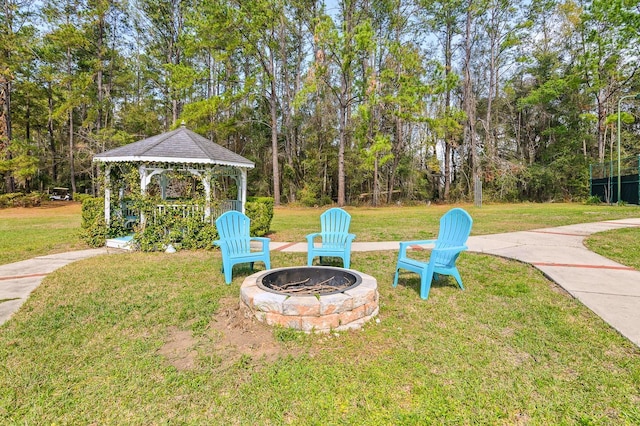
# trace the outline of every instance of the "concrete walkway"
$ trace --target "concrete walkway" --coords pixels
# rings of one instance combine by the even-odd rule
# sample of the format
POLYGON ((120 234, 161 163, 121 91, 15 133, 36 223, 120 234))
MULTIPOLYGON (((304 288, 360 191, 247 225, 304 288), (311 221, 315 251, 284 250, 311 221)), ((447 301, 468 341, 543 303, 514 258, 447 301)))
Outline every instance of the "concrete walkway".
MULTIPOLYGON (((470 251, 495 255, 528 263, 537 268, 635 344, 640 347, 640 272, 612 261, 585 249, 583 239, 592 233, 628 227, 640 227, 640 218, 634 218, 581 224, 517 232, 470 237, 467 244, 470 251)), ((102 254, 121 251, 107 248, 72 252, 39 257, 29 260, 0 266, 0 300, 10 300, 0 303, 0 324, 4 323, 21 305, 47 274, 74 261, 102 254)), ((398 250, 398 242, 353 242, 352 251, 373 251, 398 250)), ((274 251, 291 252, 307 252, 306 242, 292 243, 272 242, 269 248, 274 251)))
POLYGON ((0 302, 0 321, 0 325, 7 321, 14 312, 18 310, 26 300, 32 291, 40 284, 45 276, 59 268, 76 261, 92 257, 97 255, 109 253, 106 248, 99 248, 42 256, 27 260, 9 264, 0 265, 0 302))

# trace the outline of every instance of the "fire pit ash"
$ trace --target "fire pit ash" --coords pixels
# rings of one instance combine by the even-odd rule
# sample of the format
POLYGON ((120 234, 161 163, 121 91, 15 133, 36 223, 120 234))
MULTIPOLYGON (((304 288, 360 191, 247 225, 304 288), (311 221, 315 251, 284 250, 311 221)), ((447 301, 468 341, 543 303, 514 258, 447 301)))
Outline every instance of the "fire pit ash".
POLYGON ((378 301, 377 282, 375 278, 355 270, 329 267, 291 267, 259 272, 246 278, 241 287, 241 307, 257 319, 270 325, 279 325, 308 332, 315 331, 326 332, 334 330, 356 329, 378 314, 378 301))

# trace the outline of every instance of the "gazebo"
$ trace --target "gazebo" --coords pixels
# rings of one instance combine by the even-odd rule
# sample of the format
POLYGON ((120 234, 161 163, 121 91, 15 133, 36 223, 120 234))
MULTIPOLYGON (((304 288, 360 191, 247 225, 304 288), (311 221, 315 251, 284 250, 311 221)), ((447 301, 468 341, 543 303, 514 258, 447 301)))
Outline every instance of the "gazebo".
MULTIPOLYGON (((237 188, 237 199, 223 206, 224 210, 237 210, 244 213, 245 209, 247 184, 247 170, 255 167, 254 163, 186 128, 184 123, 180 128, 95 155, 93 161, 105 163, 104 207, 105 221, 108 227, 111 220, 111 169, 113 165, 127 163, 138 167, 140 181, 140 191, 144 195, 154 176, 159 176, 160 197, 165 201, 167 190, 167 181, 164 174, 169 171, 187 172, 200 180, 204 189, 205 200, 203 219, 209 219, 212 214, 212 199, 211 182, 214 177, 228 176, 235 180, 237 188)), ((139 219, 143 224, 145 219, 141 213, 139 219)), ((122 192, 118 195, 122 199, 122 192)))

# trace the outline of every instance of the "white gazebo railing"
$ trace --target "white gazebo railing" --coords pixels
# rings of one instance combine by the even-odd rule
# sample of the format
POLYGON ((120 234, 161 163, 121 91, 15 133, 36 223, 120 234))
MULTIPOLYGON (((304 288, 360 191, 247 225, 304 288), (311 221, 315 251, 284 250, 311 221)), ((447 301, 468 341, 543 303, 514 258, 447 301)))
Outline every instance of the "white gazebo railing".
POLYGON ((210 219, 212 223, 220 216, 224 213, 228 211, 236 211, 243 212, 243 208, 244 202, 240 200, 224 200, 220 203, 212 207, 211 217, 210 219))
MULTIPOLYGON (((152 223, 156 223, 162 216, 169 215, 176 215, 183 218, 195 218, 204 222, 213 223, 219 216, 228 211, 242 211, 243 202, 239 200, 222 200, 212 206, 210 215, 206 216, 206 207, 202 204, 190 204, 174 203, 160 204, 156 205, 151 218, 152 223)), ((122 208, 123 218, 125 222, 125 227, 131 228, 136 224, 140 222, 140 212, 133 208, 132 203, 124 202, 122 208)))
POLYGON ((171 215, 177 215, 183 218, 196 218, 204 221, 204 206, 195 204, 191 204, 187 205, 183 204, 161 204, 156 206, 153 216, 153 220, 156 221, 160 216, 171 215))

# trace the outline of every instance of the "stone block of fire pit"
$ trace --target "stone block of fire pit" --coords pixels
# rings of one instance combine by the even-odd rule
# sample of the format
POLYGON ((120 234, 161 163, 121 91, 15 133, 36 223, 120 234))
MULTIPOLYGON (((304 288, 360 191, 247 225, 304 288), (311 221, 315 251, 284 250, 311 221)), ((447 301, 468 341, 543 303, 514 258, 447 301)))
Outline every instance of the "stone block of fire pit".
POLYGON ((241 307, 246 313, 267 324, 292 328, 307 332, 327 332, 361 328, 363 324, 378 315, 379 298, 376 278, 349 268, 311 267, 282 268, 259 272, 246 278, 241 286, 240 295, 241 307), (270 289, 271 284, 278 290, 270 289), (291 293, 286 292, 291 288, 291 293))

